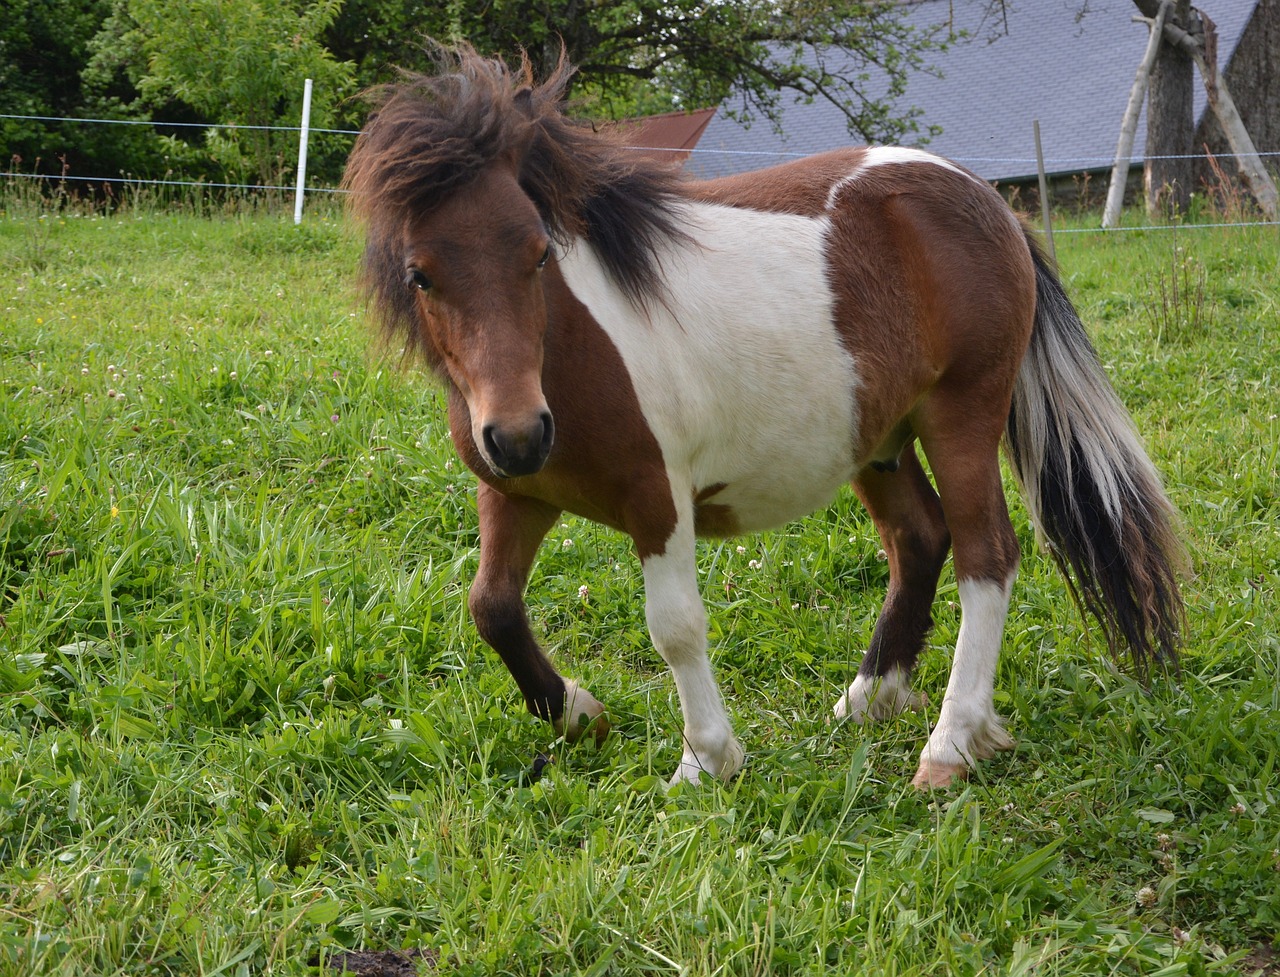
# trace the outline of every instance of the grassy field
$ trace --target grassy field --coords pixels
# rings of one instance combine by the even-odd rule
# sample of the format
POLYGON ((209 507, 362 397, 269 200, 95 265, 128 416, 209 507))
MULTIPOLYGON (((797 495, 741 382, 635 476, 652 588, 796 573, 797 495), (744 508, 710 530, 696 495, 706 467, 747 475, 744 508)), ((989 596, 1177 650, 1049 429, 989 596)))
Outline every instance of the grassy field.
POLYGON ((119 216, 55 216, 14 204, 0 226, 0 975, 312 975, 341 951, 416 948, 422 971, 459 974, 1177 974, 1278 972, 1271 949, 1280 929, 1280 476, 1280 235, 1275 227, 1060 235, 1062 271, 1182 513, 1195 564, 1184 670, 1145 689, 1114 669, 1013 502, 1024 554, 997 682, 997 702, 1019 744, 955 791, 920 794, 907 785, 942 691, 958 624, 954 579, 946 572, 919 681, 934 707, 866 730, 827 722, 865 647, 887 578, 872 526, 847 492, 826 511, 774 534, 703 546, 700 556, 716 666, 750 762, 733 783, 663 790, 680 752, 680 716, 672 685, 644 632, 640 569, 623 537, 571 518, 551 532, 529 591, 531 611, 555 658, 608 705, 619 732, 602 747, 565 744, 524 712, 512 680, 471 629, 462 599, 477 557, 471 478, 454 459, 436 389, 371 346, 351 286, 359 243, 339 218, 199 217, 137 209, 119 216), (555 756, 539 781, 529 775, 538 754, 555 756))

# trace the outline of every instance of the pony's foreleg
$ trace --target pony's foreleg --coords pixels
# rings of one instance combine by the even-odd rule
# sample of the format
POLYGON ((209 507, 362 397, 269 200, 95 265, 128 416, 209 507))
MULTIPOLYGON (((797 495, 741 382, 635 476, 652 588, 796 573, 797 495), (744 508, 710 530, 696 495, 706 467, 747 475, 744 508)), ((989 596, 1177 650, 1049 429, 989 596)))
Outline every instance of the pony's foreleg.
POLYGON ((520 689, 530 712, 551 722, 566 739, 574 740, 589 728, 601 740, 609 730, 602 705, 575 682, 565 680, 553 666, 532 634, 524 601, 524 589, 540 543, 561 512, 554 507, 530 498, 506 496, 482 482, 477 493, 480 539, 480 565, 469 594, 468 605, 480 636, 500 655, 520 689))
POLYGON ((835 717, 861 723, 869 719, 884 719, 921 705, 924 697, 911 691, 911 674, 932 623, 931 608, 941 570, 951 542, 939 500, 921 466, 913 448, 909 446, 901 453, 897 472, 863 470, 852 485, 874 521, 888 559, 890 579, 887 596, 854 681, 834 705, 835 717))
POLYGON ((673 672, 685 724, 683 757, 670 782, 697 781, 703 772, 725 779, 732 777, 743 765, 744 753, 733 732, 707 657, 706 615, 698 588, 692 514, 684 511, 662 554, 646 556, 643 561, 646 595, 646 619, 654 645, 673 672))

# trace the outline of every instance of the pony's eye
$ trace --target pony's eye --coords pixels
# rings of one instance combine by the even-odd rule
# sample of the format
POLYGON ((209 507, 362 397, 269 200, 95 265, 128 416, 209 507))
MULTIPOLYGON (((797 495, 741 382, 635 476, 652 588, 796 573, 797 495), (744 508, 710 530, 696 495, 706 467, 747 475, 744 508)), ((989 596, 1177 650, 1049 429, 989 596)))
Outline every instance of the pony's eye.
POLYGON ((408 284, 422 291, 428 291, 432 286, 432 282, 421 270, 414 268, 409 271, 409 279, 408 284))
POLYGON ((544 268, 552 256, 551 244, 548 244, 537 264, 537 268, 540 269, 544 268))

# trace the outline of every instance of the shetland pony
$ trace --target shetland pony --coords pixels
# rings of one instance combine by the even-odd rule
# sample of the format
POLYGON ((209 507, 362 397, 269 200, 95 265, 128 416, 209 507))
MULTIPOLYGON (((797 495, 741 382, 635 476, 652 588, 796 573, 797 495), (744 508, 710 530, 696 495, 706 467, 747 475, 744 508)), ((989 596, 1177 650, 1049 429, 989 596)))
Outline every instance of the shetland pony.
POLYGON ((909 680, 927 634, 940 570, 951 550, 962 611, 950 680, 913 782, 923 787, 949 784, 981 759, 1013 745, 992 705, 994 674, 1020 551, 1004 499, 997 453, 1003 441, 1036 526, 1113 651, 1128 647, 1139 667, 1174 654, 1182 615, 1175 513, 1052 268, 996 191, 962 167, 912 148, 843 149, 726 179, 690 182, 565 114, 562 99, 573 70, 564 62, 543 82, 465 47, 439 51, 439 72, 389 85, 351 154, 343 183, 367 235, 362 274, 374 315, 440 376, 455 448, 476 476, 481 558, 468 603, 478 632, 506 663, 529 708, 569 739, 608 730, 603 704, 552 666, 531 631, 522 593, 541 540, 566 510, 629 534, 643 567, 648 631, 675 679, 684 719, 684 749, 672 782, 733 776, 745 760, 708 662, 705 614, 698 587, 694 540, 772 528, 827 504, 849 481, 874 520, 889 563, 888 595, 855 678, 834 704, 835 716, 857 722, 888 717, 918 702, 909 680))

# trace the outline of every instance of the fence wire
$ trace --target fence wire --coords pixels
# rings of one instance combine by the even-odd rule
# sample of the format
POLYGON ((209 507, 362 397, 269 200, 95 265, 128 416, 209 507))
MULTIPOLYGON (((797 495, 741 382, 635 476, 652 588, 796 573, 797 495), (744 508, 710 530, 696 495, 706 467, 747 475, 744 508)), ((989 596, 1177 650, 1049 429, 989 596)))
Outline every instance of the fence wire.
MULTIPOLYGON (((246 184, 206 181, 27 173, 10 169, 0 174, 5 179, 25 179, 60 182, 73 181, 85 184, 116 184, 132 186, 166 186, 253 191, 294 191, 297 187, 260 184, 246 184)), ((21 115, 0 113, 0 119, 53 122, 183 128, 275 131, 301 133, 304 127, 197 122, 168 122, 164 121, 21 115)), ((1055 228, 1053 233, 1068 234, 1136 231, 1280 226, 1280 221, 1241 221, 1208 223, 1122 226, 1109 228, 1055 228)), ((691 156, 720 156, 795 159, 811 155, 806 152, 657 147, 630 145, 623 148, 651 153, 679 153, 691 156)), ((1043 162, 1059 170, 1100 169, 1112 166, 1116 160, 1111 156, 1048 157, 1043 162)), ((948 159, 961 164, 1007 163, 1038 165, 1036 157, 956 157, 948 159)), ((358 136, 362 130, 307 127, 307 132, 334 135, 358 136)), ((1144 156, 1145 160, 1206 159, 1205 153, 1144 156)), ((306 186, 304 192, 341 195, 349 192, 338 187, 306 186)), ((1255 154, 1264 158, 1280 158, 1280 151, 1268 151, 1255 154)), ((1218 154, 1218 158, 1236 159, 1237 153, 1218 154)))

